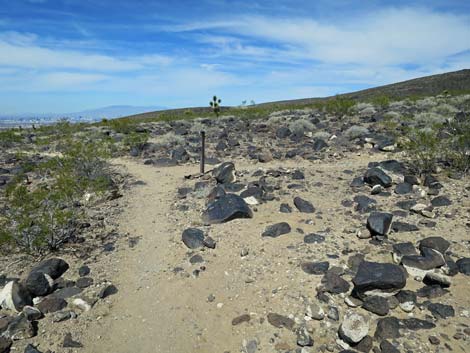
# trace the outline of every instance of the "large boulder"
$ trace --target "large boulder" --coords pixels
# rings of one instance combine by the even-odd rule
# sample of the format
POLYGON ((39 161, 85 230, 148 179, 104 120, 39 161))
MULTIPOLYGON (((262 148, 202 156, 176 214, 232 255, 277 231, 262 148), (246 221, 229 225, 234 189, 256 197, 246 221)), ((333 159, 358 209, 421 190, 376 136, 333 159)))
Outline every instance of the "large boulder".
POLYGON ((364 261, 360 263, 357 273, 353 279, 354 289, 354 293, 361 298, 363 298, 370 294, 383 294, 381 295, 393 294, 404 287, 406 284, 406 274, 402 267, 394 264, 364 261))
POLYGON ((393 216, 391 213, 376 212, 372 212, 367 220, 367 226, 372 236, 378 235, 383 236, 387 235, 390 229, 390 226, 392 222, 393 216))
POLYGON ((470 276, 470 258, 460 258, 456 263, 458 267, 460 273, 464 274, 465 275, 470 276))
POLYGON ((392 178, 388 175, 381 169, 376 167, 367 170, 364 176, 364 181, 368 184, 372 186, 377 185, 381 185, 384 187, 390 187, 392 184, 392 178))
POLYGON ((234 163, 230 162, 226 162, 213 169, 212 174, 213 176, 219 184, 227 184, 235 182, 236 180, 234 163))
POLYGON ((53 287, 53 279, 47 274, 40 272, 31 272, 26 279, 24 283, 26 288, 33 297, 44 296, 51 292, 53 287))
POLYGON ((69 265, 63 260, 59 258, 52 258, 41 262, 34 267, 31 271, 31 273, 36 272, 42 273, 48 275, 54 280, 58 278, 69 269, 69 265))
POLYGON ((230 221, 234 219, 241 218, 252 218, 253 214, 251 210, 246 203, 240 196, 232 194, 226 194, 214 201, 209 203, 206 209, 202 214, 202 218, 205 223, 211 224, 222 223, 230 221))
POLYGON ((12 281, 6 284, 6 285, 0 293, 0 305, 2 308, 12 310, 18 312, 22 310, 24 306, 28 305, 32 305, 32 299, 30 294, 26 288, 22 284, 12 281))
POLYGON ((445 253, 451 244, 445 239, 441 237, 437 236, 432 236, 434 237, 428 237, 424 239, 421 240, 419 244, 419 249, 422 251, 423 248, 428 248, 433 249, 437 251, 442 254, 446 254, 445 253))

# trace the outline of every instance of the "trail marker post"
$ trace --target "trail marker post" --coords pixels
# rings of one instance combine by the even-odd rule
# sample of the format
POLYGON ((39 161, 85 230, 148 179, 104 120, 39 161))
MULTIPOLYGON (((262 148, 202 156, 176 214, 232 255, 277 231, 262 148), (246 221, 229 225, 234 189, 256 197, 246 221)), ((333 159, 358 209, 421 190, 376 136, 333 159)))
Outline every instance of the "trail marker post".
POLYGON ((205 131, 202 131, 200 132, 201 136, 201 145, 200 164, 200 171, 201 175, 204 174, 205 170, 205 131))

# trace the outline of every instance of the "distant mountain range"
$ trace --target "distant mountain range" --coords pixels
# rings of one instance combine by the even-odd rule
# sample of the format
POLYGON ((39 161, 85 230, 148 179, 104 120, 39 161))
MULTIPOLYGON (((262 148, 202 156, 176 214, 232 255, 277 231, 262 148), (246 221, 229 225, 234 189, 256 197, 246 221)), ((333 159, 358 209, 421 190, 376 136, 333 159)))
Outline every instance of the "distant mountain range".
POLYGON ((118 105, 111 106, 71 113, 30 113, 8 114, 2 114, 0 111, 0 120, 19 121, 26 121, 41 120, 51 121, 63 118, 67 118, 74 121, 78 121, 82 120, 86 121, 95 120, 99 120, 105 118, 115 118, 155 111, 163 110, 168 108, 161 106, 140 106, 118 105))

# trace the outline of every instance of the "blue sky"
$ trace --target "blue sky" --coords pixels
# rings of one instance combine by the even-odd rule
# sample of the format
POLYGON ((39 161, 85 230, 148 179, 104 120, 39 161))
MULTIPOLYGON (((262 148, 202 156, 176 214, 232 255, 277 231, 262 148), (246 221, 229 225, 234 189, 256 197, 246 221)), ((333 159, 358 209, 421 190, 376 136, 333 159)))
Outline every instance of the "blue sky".
POLYGON ((0 113, 36 112, 69 112, 110 105, 154 105, 177 107, 206 105, 212 95, 218 94, 226 105, 238 105, 244 100, 260 102, 276 100, 331 95, 432 74, 470 68, 470 1, 427 1, 275 0, 244 1, 214 0, 175 1, 121 0, 0 0, 0 113))

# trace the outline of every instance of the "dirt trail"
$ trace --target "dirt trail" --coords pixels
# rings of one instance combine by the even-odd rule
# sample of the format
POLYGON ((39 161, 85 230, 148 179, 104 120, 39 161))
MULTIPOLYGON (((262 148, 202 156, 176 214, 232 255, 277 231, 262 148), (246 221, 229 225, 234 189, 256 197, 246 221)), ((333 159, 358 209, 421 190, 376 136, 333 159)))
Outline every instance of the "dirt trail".
MULTIPOLYGON (((267 313, 274 312, 302 320, 306 303, 315 301, 315 289, 322 277, 304 274, 298 267, 304 261, 330 261, 331 266, 346 266, 347 256, 339 256, 341 251, 364 254, 368 260, 389 261, 389 252, 378 252, 366 242, 358 239, 347 230, 361 227, 363 220, 353 217, 350 210, 341 206, 341 201, 351 196, 349 184, 353 176, 343 171, 347 169, 356 171, 383 156, 363 154, 340 160, 318 163, 302 162, 308 184, 305 189, 281 192, 279 200, 258 205, 253 220, 239 219, 202 229, 217 241, 217 249, 190 252, 181 244, 181 232, 188 227, 201 227, 199 211, 191 199, 186 202, 189 207, 187 211, 176 210, 176 191, 180 186, 194 187, 195 181, 184 181, 184 176, 198 171, 198 165, 157 168, 126 159, 116 162, 143 183, 126 192, 121 202, 125 209, 118 219, 120 233, 129 233, 129 237, 141 237, 139 242, 132 250, 125 247, 106 258, 106 262, 96 265, 104 269, 119 289, 119 293, 107 299, 108 303, 94 307, 84 334, 80 339, 85 347, 79 351, 89 353, 171 352, 186 353, 193 352, 208 353, 239 352, 244 341, 256 342, 260 352, 284 351, 296 348, 295 335, 284 328, 273 335, 274 328, 266 321, 267 313), (280 202, 292 203, 293 195, 304 196, 314 202, 317 211, 311 215, 299 213, 279 214, 280 202), (260 236, 266 225, 286 220, 292 227, 292 233, 275 239, 260 236), (327 239, 322 244, 304 245, 303 233, 323 233, 327 239), (248 313, 251 320, 232 327, 232 319, 248 313), (191 264, 189 260, 195 253, 201 256, 203 263, 191 264), (239 256, 243 249, 250 250, 247 256, 239 256), (199 277, 192 274, 194 270, 201 270, 199 277)), ((336 333, 329 326, 317 321, 309 321, 308 328, 315 332, 315 346, 334 343, 336 333)), ((249 174, 258 168, 294 168, 300 165, 295 161, 273 162, 261 165, 240 160, 235 162, 238 170, 246 170, 249 174)), ((457 220, 443 219, 440 223, 444 229, 459 229, 457 220)), ((459 302, 469 302, 458 293, 466 293, 466 284, 458 284, 455 293, 459 302)), ((413 239, 435 234, 436 230, 422 229, 413 239)), ((452 236, 459 241, 465 238, 464 232, 459 230, 452 236)), ((380 203, 384 209, 393 209, 385 198, 380 203)), ((397 241, 409 240, 400 233, 392 236, 397 241)), ((422 334, 437 334, 437 329, 422 334)), ((401 317, 407 315, 398 311, 395 315, 401 317)), ((425 337, 414 342, 426 342, 425 337)), ((449 326, 447 335, 453 334, 449 326)), ((338 304, 344 299, 337 297, 338 304)), ((463 351, 454 346, 456 352, 463 351)))

